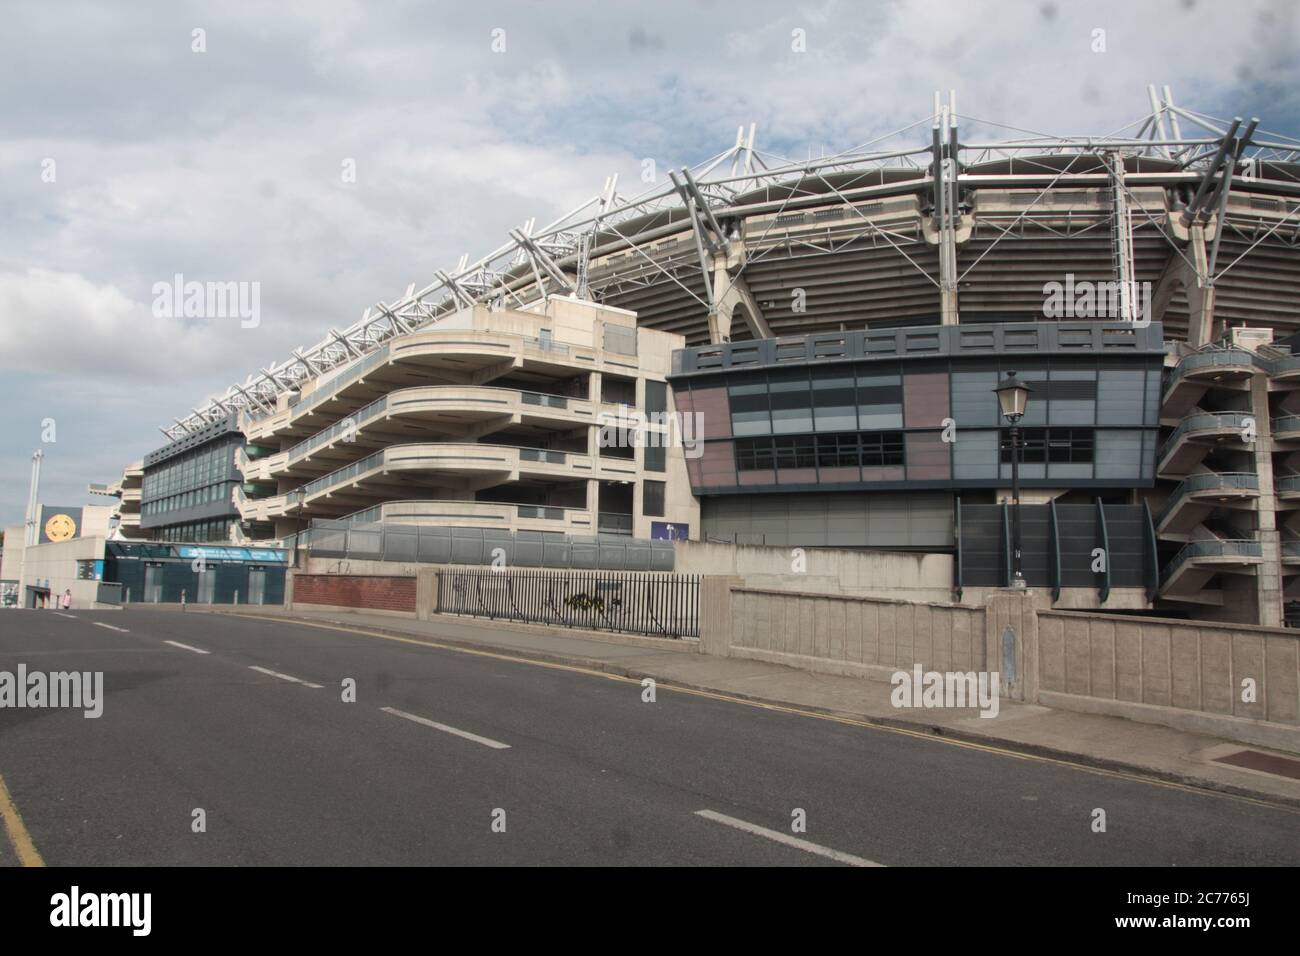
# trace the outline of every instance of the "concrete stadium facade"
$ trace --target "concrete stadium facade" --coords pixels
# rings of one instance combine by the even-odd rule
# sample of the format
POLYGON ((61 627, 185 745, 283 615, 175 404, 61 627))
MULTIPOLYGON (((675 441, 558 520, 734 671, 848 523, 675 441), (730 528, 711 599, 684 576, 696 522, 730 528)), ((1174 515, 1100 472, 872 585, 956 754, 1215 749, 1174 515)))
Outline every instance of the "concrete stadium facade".
POLYGON ((905 549, 955 554, 955 589, 998 586, 998 510, 1009 495, 1008 450, 990 388, 1011 369, 1034 384, 1022 476, 1044 586, 1104 606, 1278 625, 1300 587, 1300 448, 1292 337, 1300 331, 1300 143, 1240 120, 1222 121, 1175 105, 1171 92, 1150 90, 1152 111, 1112 137, 963 138, 953 98, 884 143, 796 164, 756 148, 752 129, 719 155, 628 198, 611 181, 588 202, 544 227, 529 221, 496 250, 368 310, 361 321, 247 378, 164 429, 170 446, 230 428, 243 438, 232 459, 241 477, 226 507, 233 538, 285 539, 315 517, 581 533, 613 532, 774 545, 905 549), (659 451, 602 440, 601 420, 621 409, 699 419, 702 434, 659 451), (1119 570, 1091 571, 1084 558, 1098 548, 1128 555, 1119 570))

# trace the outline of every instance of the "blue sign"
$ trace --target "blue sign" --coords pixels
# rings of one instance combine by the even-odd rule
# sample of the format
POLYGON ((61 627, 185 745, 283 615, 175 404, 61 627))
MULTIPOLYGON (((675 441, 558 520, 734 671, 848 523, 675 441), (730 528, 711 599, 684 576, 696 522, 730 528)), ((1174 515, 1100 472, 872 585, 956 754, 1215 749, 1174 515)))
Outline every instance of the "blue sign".
POLYGON ((651 526, 651 540, 687 540, 689 536, 689 524, 672 522, 652 521, 651 526))

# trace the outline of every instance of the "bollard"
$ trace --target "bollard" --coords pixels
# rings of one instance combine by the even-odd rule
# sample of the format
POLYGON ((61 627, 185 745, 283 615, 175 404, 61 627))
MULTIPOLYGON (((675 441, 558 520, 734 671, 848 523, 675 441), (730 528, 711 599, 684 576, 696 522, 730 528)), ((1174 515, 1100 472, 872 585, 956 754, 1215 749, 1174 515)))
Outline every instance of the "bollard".
POLYGON ((233 604, 238 606, 239 602, 239 591, 235 589, 234 593, 234 597, 233 604))
POLYGON ((186 590, 182 589, 180 600, 181 609, 184 611, 186 607, 186 590))

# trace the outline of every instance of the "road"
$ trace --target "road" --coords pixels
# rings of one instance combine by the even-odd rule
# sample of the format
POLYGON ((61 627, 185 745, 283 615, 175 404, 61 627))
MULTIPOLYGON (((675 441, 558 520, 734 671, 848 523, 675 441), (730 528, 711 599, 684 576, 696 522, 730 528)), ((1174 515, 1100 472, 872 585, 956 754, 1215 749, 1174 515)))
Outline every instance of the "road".
MULTIPOLYGON (((0 709, 0 774, 32 845, 48 865, 886 865, 1295 865, 1300 862, 1300 812, 1079 767, 660 687, 649 704, 639 683, 593 672, 301 624, 188 611, 0 611, 0 671, 103 671, 106 701, 99 720, 71 710, 0 709), (1092 831, 1097 808, 1105 810, 1106 832, 1092 831), (355 702, 344 701, 346 680, 356 681, 355 702), (798 809, 806 821, 804 832, 791 832, 798 809), (194 833, 195 811, 202 809, 206 827, 194 833)), ((0 866, 18 862, 10 842, 0 838, 0 866)))

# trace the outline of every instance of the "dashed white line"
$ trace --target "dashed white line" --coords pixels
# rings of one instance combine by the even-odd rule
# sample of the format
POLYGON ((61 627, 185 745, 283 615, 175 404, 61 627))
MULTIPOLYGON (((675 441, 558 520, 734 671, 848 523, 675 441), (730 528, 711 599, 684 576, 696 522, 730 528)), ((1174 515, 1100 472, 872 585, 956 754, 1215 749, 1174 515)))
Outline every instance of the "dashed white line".
POLYGON ((460 737, 494 749, 510 749, 510 745, 465 731, 390 707, 381 707, 382 711, 440 731, 460 737))
POLYGON ((204 655, 210 654, 210 651, 199 648, 176 641, 170 640, 164 640, 164 643, 199 654, 204 655))
POLYGON ((310 688, 321 689, 324 685, 309 682, 290 675, 277 672, 257 666, 251 665, 248 669, 289 682, 298 683, 310 688))
POLYGON ((92 622, 97 626, 123 633, 129 633, 128 629, 119 627, 101 622, 92 622))
POLYGON ((784 833, 763 827, 707 809, 696 811, 696 815, 803 851, 828 858, 847 865, 859 867, 882 867, 885 865, 826 847, 784 833))
POLYGON ((62 612, 54 612, 59 616, 71 619, 78 619, 73 615, 67 614, 62 612))

